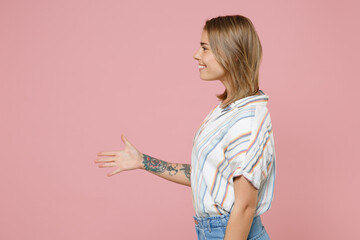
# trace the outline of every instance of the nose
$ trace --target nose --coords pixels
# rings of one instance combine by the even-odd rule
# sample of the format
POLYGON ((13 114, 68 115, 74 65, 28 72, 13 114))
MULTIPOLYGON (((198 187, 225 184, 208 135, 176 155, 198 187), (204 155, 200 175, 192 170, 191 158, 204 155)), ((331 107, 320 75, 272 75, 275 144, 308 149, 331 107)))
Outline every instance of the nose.
POLYGON ((200 60, 201 57, 199 53, 200 49, 193 55, 193 58, 196 60, 200 60))

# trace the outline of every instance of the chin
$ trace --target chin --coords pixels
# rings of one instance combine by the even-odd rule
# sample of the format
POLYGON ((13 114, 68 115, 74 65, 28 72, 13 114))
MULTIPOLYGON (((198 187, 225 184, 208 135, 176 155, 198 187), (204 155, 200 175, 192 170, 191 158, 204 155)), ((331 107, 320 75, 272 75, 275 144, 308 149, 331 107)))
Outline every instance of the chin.
POLYGON ((200 76, 200 80, 201 79, 205 81, 212 81, 217 80, 219 79, 209 78, 205 78, 200 76))

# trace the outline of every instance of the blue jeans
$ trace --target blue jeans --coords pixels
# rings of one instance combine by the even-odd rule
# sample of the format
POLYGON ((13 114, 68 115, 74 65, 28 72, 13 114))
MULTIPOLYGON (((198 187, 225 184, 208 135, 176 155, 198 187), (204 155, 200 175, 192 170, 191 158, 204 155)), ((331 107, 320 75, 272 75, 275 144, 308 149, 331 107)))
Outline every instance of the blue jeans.
MULTIPOLYGON (((226 228, 227 224, 230 214, 223 215, 208 217, 199 217, 193 216, 195 223, 195 227, 198 239, 199 240, 223 240, 224 238, 226 228)), ((247 240, 270 240, 270 239, 261 221, 260 215, 255 217, 254 217, 251 228, 249 232, 247 240)))

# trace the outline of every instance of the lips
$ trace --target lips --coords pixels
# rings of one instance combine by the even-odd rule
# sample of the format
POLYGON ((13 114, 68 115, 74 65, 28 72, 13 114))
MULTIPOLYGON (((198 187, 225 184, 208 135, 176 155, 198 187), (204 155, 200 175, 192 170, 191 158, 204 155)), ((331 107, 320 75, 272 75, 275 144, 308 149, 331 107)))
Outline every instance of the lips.
POLYGON ((200 71, 206 68, 206 65, 199 65, 199 69, 200 71))

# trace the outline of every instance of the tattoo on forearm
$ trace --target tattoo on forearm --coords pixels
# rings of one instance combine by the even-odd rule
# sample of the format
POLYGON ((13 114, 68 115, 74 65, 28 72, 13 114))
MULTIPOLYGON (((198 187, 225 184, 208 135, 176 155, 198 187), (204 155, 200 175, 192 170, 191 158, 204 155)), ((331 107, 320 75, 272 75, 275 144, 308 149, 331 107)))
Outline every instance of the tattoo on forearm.
POLYGON ((173 176, 177 174, 179 170, 180 171, 184 171, 185 176, 190 180, 190 176, 191 172, 190 164, 181 164, 183 168, 179 169, 178 168, 178 164, 173 164, 175 165, 170 164, 167 162, 157 159, 145 154, 143 154, 143 162, 145 170, 147 170, 156 173, 163 173, 168 170, 169 175, 173 176))
POLYGON ((172 176, 177 174, 178 170, 179 169, 176 169, 178 165, 177 163, 174 167, 169 164, 167 168, 168 172, 169 170, 169 175, 173 175, 172 176))
POLYGON ((186 177, 190 180, 191 172, 190 164, 182 164, 183 168, 179 169, 182 170, 183 170, 186 177))
POLYGON ((145 154, 143 154, 143 163, 146 170, 151 171, 157 173, 161 173, 165 172, 165 171, 168 167, 168 163, 164 161, 157 159, 145 154))

